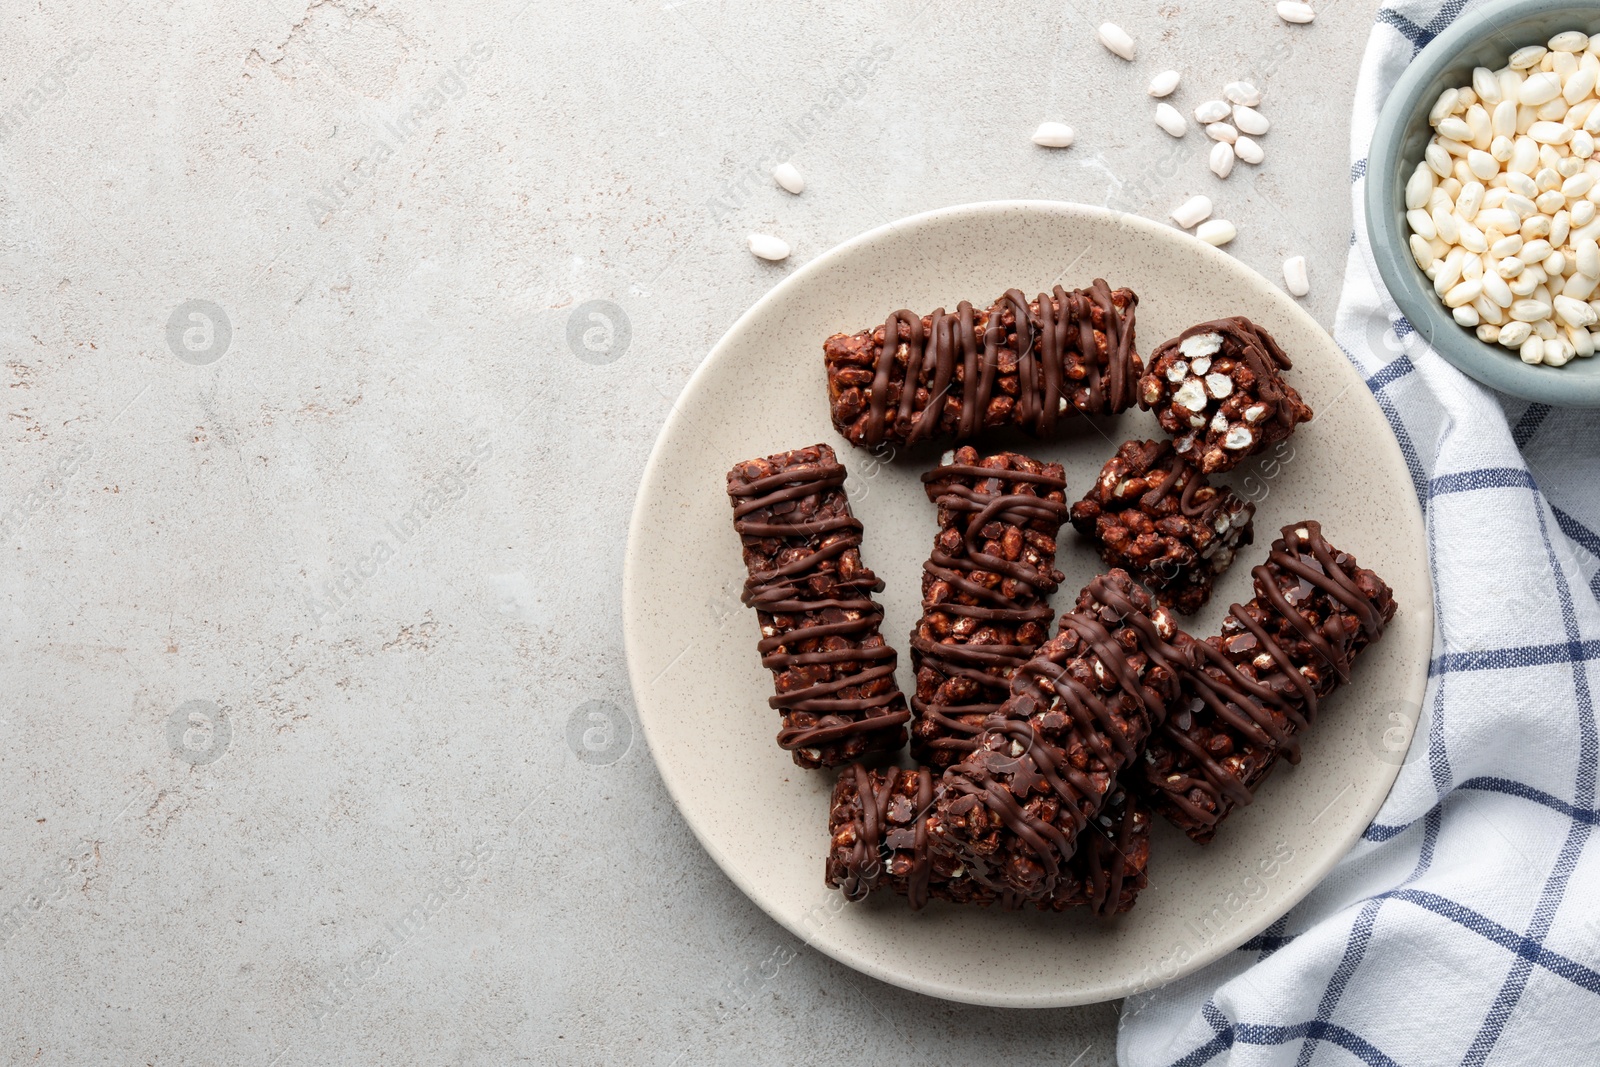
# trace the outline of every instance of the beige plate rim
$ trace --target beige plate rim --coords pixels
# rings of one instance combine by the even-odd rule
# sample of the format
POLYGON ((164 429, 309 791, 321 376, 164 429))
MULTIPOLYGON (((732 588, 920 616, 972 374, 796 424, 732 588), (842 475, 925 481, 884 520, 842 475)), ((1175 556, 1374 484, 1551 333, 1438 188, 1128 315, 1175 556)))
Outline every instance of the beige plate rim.
MULTIPOLYGON (((644 674, 641 623, 648 591, 640 587, 641 545, 649 524, 648 509, 653 489, 665 475, 668 445, 683 428, 679 405, 674 402, 645 466, 630 519, 623 572, 623 628, 629 675, 639 722, 667 791, 704 849, 740 889, 768 915, 803 941, 857 971, 897 986, 946 1000, 999 1007, 1041 1008, 1093 1003, 1119 998, 1186 975, 1224 956, 1298 904, 1350 849, 1381 806, 1400 770, 1399 761, 1371 778, 1388 777, 1362 807, 1359 824, 1338 847, 1326 847, 1271 895, 1272 906, 1226 937, 1204 946, 1155 983, 1126 976, 1067 989, 1000 990, 933 980, 886 965, 833 937, 806 930, 797 917, 783 913, 737 863, 731 863, 684 800, 685 783, 678 768, 660 756, 662 738, 644 674)), ((804 286, 848 256, 901 229, 1018 211, 1095 217, 1167 240, 1190 243, 1252 288, 1260 299, 1276 299, 1278 311, 1300 320, 1303 327, 1328 336, 1307 312, 1257 273, 1225 253, 1171 227, 1104 208, 1049 200, 997 200, 955 205, 902 218, 864 232, 808 262, 779 283, 736 320, 687 380, 680 396, 688 396, 702 386, 732 342, 792 290, 804 286)), ((1408 664, 1399 690, 1420 706, 1430 657, 1408 664)), ((1405 609, 1432 635, 1432 579, 1425 569, 1420 579, 1428 593, 1425 602, 1408 603, 1405 609)), ((1427 559, 1421 508, 1409 491, 1402 508, 1418 539, 1421 558, 1427 559)), ((1399 447, 1391 433, 1385 444, 1399 458, 1399 447)), ((1361 382, 1359 371, 1347 364, 1354 381, 1361 382)), ((1364 400, 1377 406, 1369 393, 1364 400)))

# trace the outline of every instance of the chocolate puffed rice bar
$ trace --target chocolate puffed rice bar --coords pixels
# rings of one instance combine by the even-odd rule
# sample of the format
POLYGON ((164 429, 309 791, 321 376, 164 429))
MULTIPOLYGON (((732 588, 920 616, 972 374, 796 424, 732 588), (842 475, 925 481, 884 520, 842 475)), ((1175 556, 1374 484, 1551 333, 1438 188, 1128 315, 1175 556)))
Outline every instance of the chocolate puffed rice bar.
MULTIPOLYGON (((826 885, 842 890, 849 900, 862 900, 873 890, 886 889, 905 897, 913 909, 920 910, 930 900, 1019 908, 1024 902, 1017 894, 993 890, 974 879, 958 860, 933 852, 927 823, 943 784, 928 767, 871 769, 855 765, 842 769, 832 794, 829 818, 830 844, 825 873, 826 885)), ((1054 893, 1033 903, 1041 910, 1061 911, 1086 904, 1096 915, 1107 916, 1129 910, 1147 881, 1150 817, 1135 793, 1118 784, 1070 862, 1054 893)))
POLYGON ((896 651, 878 633, 884 610, 871 596, 885 586, 860 560, 861 523, 851 513, 843 484, 847 474, 829 445, 820 444, 738 464, 727 475, 727 488, 749 575, 741 598, 744 604, 757 610, 762 637, 758 647, 764 665, 773 671, 776 693, 768 702, 783 713, 778 742, 802 768, 831 767, 902 748, 910 712, 894 678, 896 651))
POLYGON ((1071 519, 1076 529, 1096 543, 1107 566, 1123 568, 1155 592, 1158 602, 1183 614, 1195 613, 1208 601, 1215 581, 1230 565, 1238 548, 1252 542, 1254 506, 1225 486, 1213 486, 1205 474, 1174 451, 1170 442, 1130 441, 1122 444, 1083 498, 1072 506, 1071 519))
POLYGON ((1241 316, 1199 324, 1157 348, 1139 385, 1139 405, 1155 412, 1162 429, 1174 437, 1174 449, 1209 474, 1227 471, 1276 442, 1288 438, 1299 423, 1311 420, 1313 413, 1279 371, 1292 367, 1288 357, 1266 330, 1241 316))
POLYGON ((975 748, 985 720, 1008 698, 1011 675, 1046 641, 1054 614, 1046 600, 1064 577, 1054 566, 1059 530, 1067 515, 1063 467, 1010 452, 984 457, 965 445, 923 478, 926 494, 937 504, 939 529, 930 558, 924 563, 922 615, 910 637, 916 686, 912 701, 912 757, 941 771, 975 748))
POLYGON ((963 300, 952 313, 941 308, 924 317, 905 310, 893 312, 882 326, 852 334, 835 334, 823 344, 830 408, 834 426, 851 444, 865 448, 940 440, 967 441, 988 428, 1017 427, 1044 438, 1052 437, 1059 423, 1078 414, 1116 414, 1133 406, 1142 363, 1134 350, 1135 293, 1127 289, 1112 289, 1098 278, 1089 289, 1068 291, 1059 286, 1031 301, 1019 289, 1011 289, 989 308, 980 309, 963 300))
POLYGON ((1135 761, 1152 729, 1163 721, 1169 704, 1177 699, 1180 674, 1192 663, 1192 639, 1173 624, 1169 615, 1126 572, 1115 570, 1092 581, 1082 592, 1073 611, 1062 616, 1058 634, 1013 676, 1010 699, 986 723, 976 750, 944 774, 945 787, 930 825, 935 851, 959 858, 979 882, 1030 901, 1052 896, 1086 828, 1099 815, 1118 775, 1135 761))
POLYGON ((1252 570, 1257 595, 1244 605, 1233 605, 1220 634, 1199 644, 1199 668, 1185 677, 1182 695, 1162 727, 1154 732, 1144 757, 1142 788, 1157 811, 1199 843, 1211 841, 1220 823, 1235 806, 1247 804, 1280 757, 1299 763, 1298 735, 1314 724, 1320 700, 1348 681, 1355 656, 1379 637, 1397 609, 1390 588, 1372 571, 1360 568, 1354 557, 1326 543, 1317 522, 1305 521, 1284 527, 1265 563, 1252 570))

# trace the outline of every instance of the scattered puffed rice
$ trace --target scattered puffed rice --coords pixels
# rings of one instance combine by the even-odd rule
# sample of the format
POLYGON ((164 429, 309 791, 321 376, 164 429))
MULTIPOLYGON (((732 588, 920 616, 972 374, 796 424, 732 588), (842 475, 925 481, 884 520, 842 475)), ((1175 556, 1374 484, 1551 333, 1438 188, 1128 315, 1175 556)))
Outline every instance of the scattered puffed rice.
POLYGON ((1260 104, 1262 96, 1261 91, 1252 84, 1244 81, 1235 81, 1226 84, 1223 91, 1224 97, 1231 103, 1244 106, 1255 107, 1260 104))
POLYGON ((791 251, 789 245, 781 239, 774 236, 763 234, 751 234, 748 239, 751 252, 758 257, 770 261, 780 261, 787 258, 791 251))
POLYGON ((1192 228, 1206 219, 1211 215, 1213 208, 1212 200, 1203 195, 1196 195, 1188 200, 1171 212, 1171 218, 1184 228, 1192 228))
POLYGON ((1264 152, 1258 143, 1250 137, 1240 134, 1234 144, 1235 154, 1244 162, 1254 165, 1260 164, 1264 159, 1264 152))
POLYGON ((1250 106, 1238 105, 1232 108, 1232 116, 1235 124, 1241 133, 1253 136, 1265 135, 1270 127, 1268 120, 1262 114, 1250 106))
POLYGON ((1107 21, 1098 27, 1097 35, 1100 43, 1109 50, 1123 59, 1131 61, 1135 58, 1135 43, 1129 34, 1120 27, 1107 21))
POLYGON ((1239 136, 1238 130, 1233 126, 1223 121, 1207 125, 1205 131, 1209 139, 1234 144, 1239 136))
POLYGON ((774 179, 779 186, 792 194, 798 195, 805 190, 805 181, 801 172, 793 163, 785 162, 776 167, 773 172, 774 179))
POLYGON ((1149 84, 1148 93, 1151 97, 1161 98, 1171 95, 1178 87, 1180 80, 1180 73, 1175 70, 1167 70, 1154 76, 1149 84))
POLYGON ((1281 0, 1276 6, 1277 15, 1284 21, 1293 24, 1307 24, 1313 21, 1315 17, 1315 12, 1309 4, 1292 0, 1281 0))
POLYGON ((1070 126, 1059 122, 1045 122, 1038 127, 1032 137, 1033 143, 1043 147, 1062 148, 1069 147, 1074 141, 1074 132, 1070 126))
POLYGON ((1221 179, 1226 179, 1231 172, 1235 157, 1233 145, 1223 141, 1218 141, 1213 147, 1210 154, 1209 165, 1211 170, 1221 179))
POLYGON ((1195 107, 1194 114, 1196 121, 1204 125, 1224 120, 1228 118, 1231 112, 1230 105, 1221 100, 1208 100, 1195 107))
POLYGON ((1199 239, 1215 246, 1225 245, 1233 240, 1237 235, 1237 229, 1232 223, 1222 219, 1210 219, 1200 224, 1195 234, 1199 239))
POLYGON ((1179 138, 1185 136, 1187 129, 1187 124, 1181 113, 1171 105, 1163 101, 1157 105, 1155 113, 1155 121, 1165 132, 1174 137, 1179 138))
POLYGON ((1307 295, 1309 291, 1309 284, 1307 264, 1304 256, 1297 255, 1285 260, 1283 264, 1283 271, 1287 289, 1292 295, 1299 297, 1307 295))

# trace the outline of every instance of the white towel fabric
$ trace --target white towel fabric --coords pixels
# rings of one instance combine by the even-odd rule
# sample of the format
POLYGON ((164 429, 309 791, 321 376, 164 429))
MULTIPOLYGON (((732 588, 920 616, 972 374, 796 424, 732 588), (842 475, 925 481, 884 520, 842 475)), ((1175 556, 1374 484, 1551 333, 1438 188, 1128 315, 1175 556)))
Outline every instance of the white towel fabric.
POLYGON ((1408 61, 1467 7, 1459 0, 1387 4, 1378 14, 1358 81, 1353 132, 1354 236, 1334 335, 1387 414, 1405 456, 1426 515, 1438 620, 1430 681, 1420 724, 1394 789, 1363 838, 1315 891, 1268 931, 1206 970, 1124 1003, 1118 1058, 1129 1067, 1214 1064, 1589 1065, 1600 1059, 1600 844, 1594 843, 1600 643, 1600 415, 1504 398, 1460 374, 1415 335, 1383 288, 1367 243, 1363 202, 1366 155, 1379 107, 1408 61))

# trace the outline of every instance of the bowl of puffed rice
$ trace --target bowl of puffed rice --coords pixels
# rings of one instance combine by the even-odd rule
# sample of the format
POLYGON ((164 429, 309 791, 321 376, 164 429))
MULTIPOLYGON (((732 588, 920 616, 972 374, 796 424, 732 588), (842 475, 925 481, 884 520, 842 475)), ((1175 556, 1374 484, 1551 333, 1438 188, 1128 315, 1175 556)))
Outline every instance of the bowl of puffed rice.
POLYGON ((1364 205, 1373 254, 1384 282, 1412 328, 1439 354, 1469 376, 1504 393, 1560 406, 1600 406, 1600 214, 1600 7, 1547 0, 1512 0, 1472 8, 1428 44, 1404 71, 1381 111, 1369 152, 1364 205))

